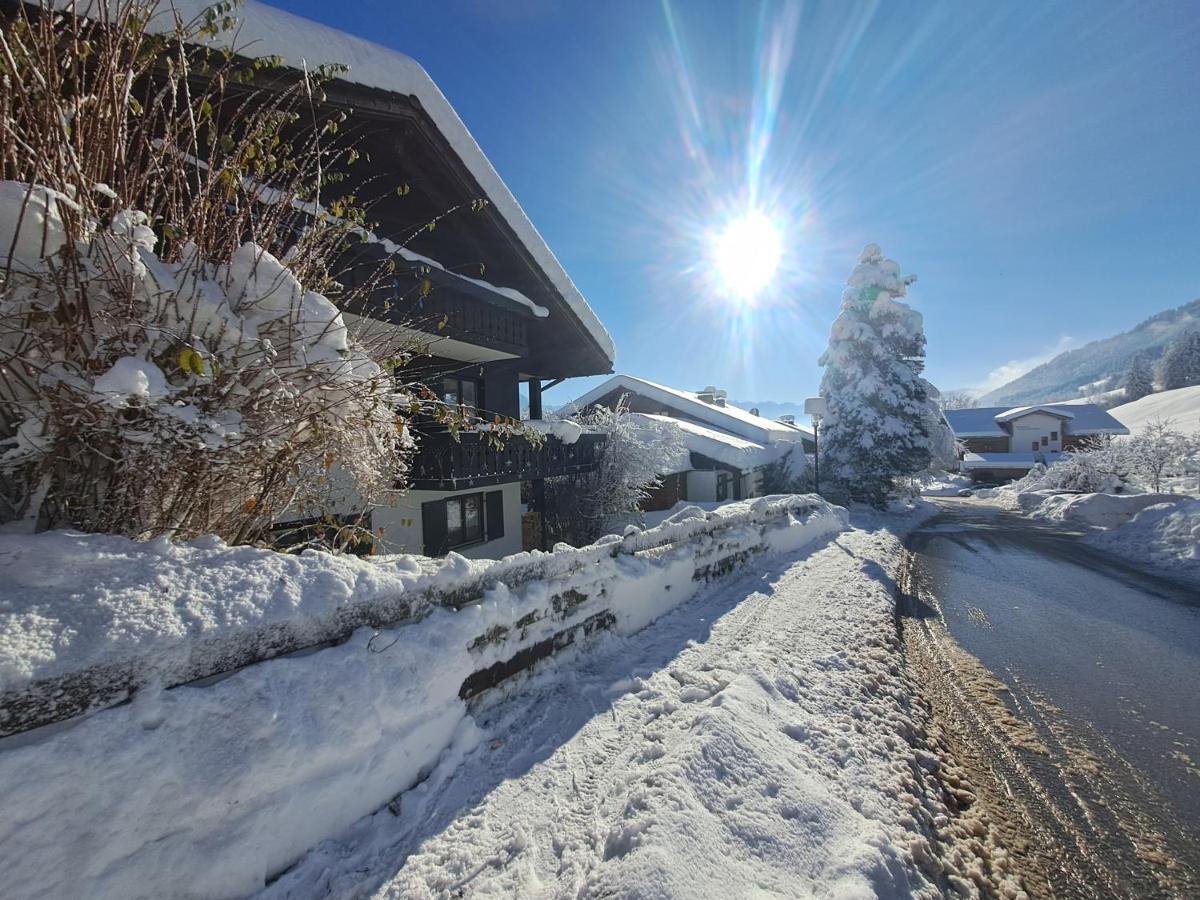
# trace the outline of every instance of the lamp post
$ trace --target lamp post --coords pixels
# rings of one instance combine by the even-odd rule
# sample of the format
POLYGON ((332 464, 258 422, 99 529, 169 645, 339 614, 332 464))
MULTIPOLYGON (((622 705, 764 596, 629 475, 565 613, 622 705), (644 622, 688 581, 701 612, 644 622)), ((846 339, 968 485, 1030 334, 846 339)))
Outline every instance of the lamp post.
POLYGON ((814 485, 816 494, 820 495, 819 470, 819 428, 821 419, 827 415, 828 409, 826 399, 822 397, 807 398, 804 405, 805 413, 809 415, 813 424, 814 446, 814 485))

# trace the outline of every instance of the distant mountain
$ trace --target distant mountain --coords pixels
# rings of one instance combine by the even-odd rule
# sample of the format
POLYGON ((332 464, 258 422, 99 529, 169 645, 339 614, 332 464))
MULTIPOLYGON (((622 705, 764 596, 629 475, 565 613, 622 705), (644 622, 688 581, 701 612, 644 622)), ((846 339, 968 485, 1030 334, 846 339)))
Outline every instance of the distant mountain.
POLYGON ((793 415, 798 422, 808 420, 801 403, 766 401, 756 401, 730 400, 732 405, 745 410, 757 409, 760 415, 769 419, 775 419, 783 415, 793 415))
POLYGON ((1200 330, 1200 298, 1187 304, 1154 315, 1128 331, 1062 353, 1008 383, 981 396, 978 401, 982 407, 1063 401, 1093 393, 1099 393, 1118 387, 1131 357, 1142 351, 1157 360, 1166 345, 1180 333, 1189 330, 1200 330))

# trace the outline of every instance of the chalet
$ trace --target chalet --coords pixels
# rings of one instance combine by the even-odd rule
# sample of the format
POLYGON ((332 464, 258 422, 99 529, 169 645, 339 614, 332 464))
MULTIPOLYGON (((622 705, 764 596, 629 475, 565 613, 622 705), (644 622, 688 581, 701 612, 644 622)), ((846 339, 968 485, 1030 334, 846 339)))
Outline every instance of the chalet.
POLYGON ((710 386, 695 392, 668 387, 619 373, 577 399, 568 407, 582 411, 597 405, 615 409, 622 401, 631 414, 649 421, 676 427, 686 451, 663 472, 661 484, 644 506, 645 511, 667 509, 679 501, 714 502, 760 496, 763 492, 762 476, 764 467, 783 458, 790 450, 796 458, 812 451, 813 435, 789 418, 775 421, 729 404, 726 392, 710 386))
MULTIPOLYGON (((392 328, 422 344, 428 354, 419 361, 421 379, 445 401, 489 422, 496 416, 520 419, 520 385, 525 384, 534 428, 542 417, 541 390, 568 377, 610 373, 615 352, 610 336, 442 93, 421 66, 404 54, 251 0, 239 5, 236 43, 258 56, 279 55, 292 68, 342 62, 351 68, 325 86, 321 112, 340 111, 349 115, 341 130, 352 133, 362 161, 345 172, 344 190, 382 196, 370 209, 376 230, 358 251, 362 265, 349 264, 343 281, 353 285, 357 272, 375 271, 386 256, 398 264, 393 277, 366 307, 349 311, 377 328, 392 328)), ((498 449, 481 432, 465 432, 456 437, 430 422, 418 427, 418 449, 407 480, 408 490, 390 506, 369 510, 369 527, 381 536, 381 549, 439 556, 453 550, 469 557, 494 558, 522 550, 522 483, 537 485, 546 477, 576 474, 595 467, 602 435, 547 435, 541 443, 509 436, 498 449)), ((208 4, 197 0, 176 0, 185 19, 208 4)), ((363 518, 351 501, 340 512, 348 519, 363 518)))
POLYGON ((1090 438, 1111 435, 1127 435, 1130 431, 1107 412, 1094 404, 1052 404, 1009 408, 999 407, 947 410, 944 415, 957 440, 962 443, 959 470, 978 481, 1007 481, 1024 475, 1037 463, 1051 464, 1090 438))

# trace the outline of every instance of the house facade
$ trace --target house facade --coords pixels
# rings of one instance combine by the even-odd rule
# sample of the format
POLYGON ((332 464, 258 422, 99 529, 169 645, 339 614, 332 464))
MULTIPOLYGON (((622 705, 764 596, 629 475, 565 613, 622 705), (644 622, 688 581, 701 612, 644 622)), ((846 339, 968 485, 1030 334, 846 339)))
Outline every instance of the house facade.
POLYGON ((1094 404, 1052 404, 1010 408, 996 407, 950 410, 944 411, 944 416, 961 447, 959 470, 979 482, 1002 482, 1021 477, 1035 465, 1052 463, 1090 439, 1106 436, 1129 434, 1129 430, 1107 412, 1094 404))
POLYGON ((598 405, 614 409, 622 402, 632 415, 647 422, 675 428, 686 451, 665 467, 660 483, 642 507, 646 511, 668 509, 679 501, 716 502, 741 499, 763 495, 763 468, 789 455, 798 465, 813 448, 812 433, 790 421, 771 420, 728 403, 726 392, 711 386, 695 392, 668 387, 628 375, 616 375, 575 400, 568 408, 581 411, 598 405))
MULTIPOLYGON (((406 382, 422 381, 433 394, 480 426, 454 435, 432 421, 410 423, 419 447, 404 480, 406 490, 384 505, 366 511, 352 493, 336 501, 337 519, 371 528, 379 551, 495 558, 522 550, 522 483, 536 499, 543 478, 580 473, 596 466, 602 435, 546 435, 540 442, 513 435, 494 442, 487 430, 491 422, 521 419, 520 386, 526 386, 534 428, 542 417, 541 390, 568 377, 611 373, 614 353, 612 339, 451 106, 424 70, 408 56, 252 0, 238 6, 238 42, 258 55, 279 54, 293 70, 329 62, 350 64, 349 70, 325 85, 320 111, 347 114, 340 131, 352 134, 361 162, 344 170, 338 191, 372 198, 373 230, 355 250, 338 279, 351 287, 371 279, 372 292, 346 316, 351 328, 403 341, 416 355, 396 374, 406 382), (392 270, 382 283, 376 279, 384 263, 392 270)), ((295 518, 279 523, 280 530, 322 526, 322 519, 295 518)))

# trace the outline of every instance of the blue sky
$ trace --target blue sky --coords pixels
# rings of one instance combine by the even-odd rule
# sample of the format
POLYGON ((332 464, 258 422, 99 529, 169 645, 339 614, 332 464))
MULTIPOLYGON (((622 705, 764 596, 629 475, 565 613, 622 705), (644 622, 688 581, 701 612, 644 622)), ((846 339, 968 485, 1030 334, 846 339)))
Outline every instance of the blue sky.
MULTIPOLYGON (((812 394, 843 284, 864 244, 874 241, 918 279, 909 299, 926 317, 929 378, 944 389, 1000 383, 1053 352, 1122 330, 1153 313, 1200 297, 1200 2, 1033 2, 736 3, 729 0, 566 2, 543 0, 443 0, 439 2, 274 0, 274 5, 393 47, 420 61, 441 88, 617 341, 617 370, 688 389, 715 383, 737 399, 796 401, 812 394), (784 231, 784 261, 772 287, 749 304, 724 294, 712 280, 708 246, 725 221, 750 205, 764 208, 784 231)), ((551 396, 565 403, 595 382, 573 379, 551 396)))

